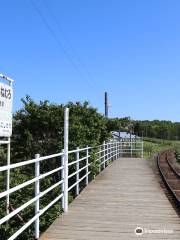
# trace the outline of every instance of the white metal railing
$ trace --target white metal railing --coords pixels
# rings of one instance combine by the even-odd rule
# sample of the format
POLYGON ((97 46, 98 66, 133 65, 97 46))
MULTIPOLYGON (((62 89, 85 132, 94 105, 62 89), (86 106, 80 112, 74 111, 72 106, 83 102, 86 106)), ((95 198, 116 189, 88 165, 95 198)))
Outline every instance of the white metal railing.
POLYGON ((68 210, 68 192, 74 189, 77 196, 80 192, 80 184, 83 180, 86 186, 88 184, 90 179, 89 176, 92 172, 92 167, 95 162, 98 167, 99 172, 106 168, 110 162, 120 157, 136 154, 139 153, 142 158, 143 156, 143 141, 125 141, 121 139, 117 141, 110 140, 112 141, 105 142, 101 145, 96 147, 87 147, 70 151, 68 149, 64 149, 62 152, 54 154, 47 156, 41 156, 38 154, 36 154, 34 159, 29 160, 0 167, 0 172, 9 171, 10 173, 10 170, 34 164, 35 172, 35 176, 27 181, 5 191, 0 193, 0 198, 6 197, 13 193, 30 185, 30 184, 34 184, 34 195, 31 199, 0 219, 0 224, 3 224, 32 204, 36 205, 35 206, 35 211, 34 216, 9 238, 9 240, 13 240, 18 236, 32 224, 35 223, 35 231, 34 235, 37 240, 39 237, 39 219, 41 215, 57 202, 60 201, 62 208, 66 213, 68 210), (41 180, 47 178, 45 177, 51 176, 56 173, 59 173, 61 177, 60 180, 45 190, 41 192, 40 189, 41 180), (59 187, 59 195, 42 209, 40 209, 40 199, 57 187, 59 187), (44 160, 49 161, 54 158, 59 159, 60 166, 45 173, 41 173, 41 164, 44 160), (71 185, 67 182, 73 178, 74 180, 71 185), (75 159, 72 161, 67 161, 71 156, 75 159), (95 159, 93 159, 93 154, 94 152, 95 159), (71 169, 73 166, 73 170, 71 169))

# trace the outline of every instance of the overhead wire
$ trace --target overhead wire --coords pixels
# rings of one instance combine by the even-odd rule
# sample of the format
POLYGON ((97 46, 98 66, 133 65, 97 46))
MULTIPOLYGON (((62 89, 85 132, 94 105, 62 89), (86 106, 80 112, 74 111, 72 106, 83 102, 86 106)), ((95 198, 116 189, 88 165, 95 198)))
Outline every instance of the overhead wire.
POLYGON ((88 76, 88 78, 89 76, 92 82, 93 80, 93 84, 96 84, 94 80, 94 78, 89 70, 88 70, 86 65, 82 62, 80 57, 76 50, 75 49, 72 45, 70 41, 64 31, 60 23, 57 19, 57 18, 51 8, 47 3, 46 0, 42 1, 42 2, 46 8, 49 14, 58 28, 59 31, 71 49, 71 50, 80 64, 81 66, 88 76))
POLYGON ((45 17, 42 13, 40 9, 36 4, 34 1, 35 0, 29 0, 31 4, 41 19, 43 23, 56 42, 57 44, 63 52, 65 56, 66 56, 68 60, 72 65, 74 68, 79 74, 83 81, 84 80, 88 81, 88 83, 92 86, 90 87, 95 87, 87 77, 85 78, 78 66, 71 57, 68 52, 65 48, 63 44, 58 37, 56 33, 49 23, 48 22, 45 17))

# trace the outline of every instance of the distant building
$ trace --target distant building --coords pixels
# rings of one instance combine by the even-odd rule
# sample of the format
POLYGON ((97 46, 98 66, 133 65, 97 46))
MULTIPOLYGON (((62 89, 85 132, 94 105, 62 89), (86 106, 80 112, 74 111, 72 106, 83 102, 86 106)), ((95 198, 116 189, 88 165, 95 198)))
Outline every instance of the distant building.
MULTIPOLYGON (((111 133, 114 139, 120 139, 118 138, 125 139, 129 139, 130 137, 130 133, 126 132, 112 131, 111 133)), ((139 138, 141 138, 133 134, 131 134, 131 139, 139 138)))

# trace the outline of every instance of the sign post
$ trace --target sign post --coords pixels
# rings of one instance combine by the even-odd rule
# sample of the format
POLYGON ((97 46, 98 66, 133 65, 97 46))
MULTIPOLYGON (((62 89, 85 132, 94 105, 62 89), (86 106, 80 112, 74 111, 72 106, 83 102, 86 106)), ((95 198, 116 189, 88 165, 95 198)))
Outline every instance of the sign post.
MULTIPOLYGON (((0 83, 0 137, 5 138, 7 138, 7 140, 0 140, 0 144, 7 144, 7 166, 11 165, 10 164, 10 138, 12 134, 12 110, 13 96, 13 92, 12 85, 13 81, 11 78, 7 77, 2 74, 0 74, 0 78, 4 80, 4 83, 2 80, 0 83)), ((6 190, 9 191, 10 185, 10 169, 7 170, 6 181, 6 190)), ((6 213, 9 214, 9 193, 6 198, 6 213)))

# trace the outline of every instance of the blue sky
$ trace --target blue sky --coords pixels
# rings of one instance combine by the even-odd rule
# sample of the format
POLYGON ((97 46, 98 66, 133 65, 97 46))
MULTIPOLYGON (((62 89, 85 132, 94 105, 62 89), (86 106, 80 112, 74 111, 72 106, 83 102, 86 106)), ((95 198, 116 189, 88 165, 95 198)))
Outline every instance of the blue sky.
POLYGON ((80 101, 89 100, 91 104, 103 113, 104 109, 104 91, 108 91, 110 104, 110 117, 119 117, 130 116, 134 119, 162 119, 176 121, 180 121, 180 13, 180 1, 170 0, 83 0, 1 0, 0 43, 0 72, 15 79, 14 90, 14 110, 18 110, 21 106, 21 100, 27 93, 36 101, 47 99, 55 103, 65 103, 69 101, 80 101))

